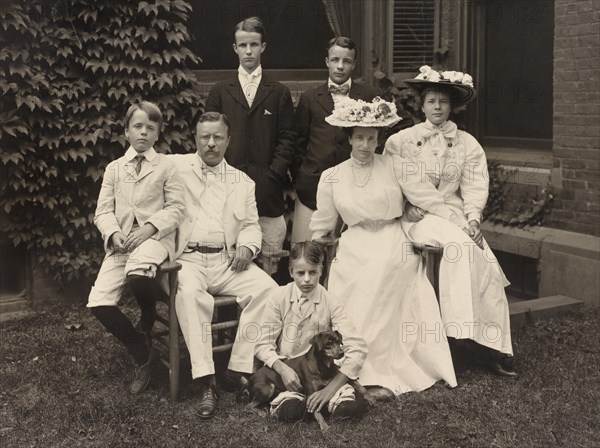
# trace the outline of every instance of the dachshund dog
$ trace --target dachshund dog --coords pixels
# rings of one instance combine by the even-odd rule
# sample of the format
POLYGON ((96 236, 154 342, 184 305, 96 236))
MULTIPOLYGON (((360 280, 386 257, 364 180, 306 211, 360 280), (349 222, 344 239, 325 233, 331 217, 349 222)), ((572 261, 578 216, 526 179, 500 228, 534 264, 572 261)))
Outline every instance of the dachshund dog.
MULTIPOLYGON (((283 361, 296 372, 302 385, 302 393, 307 397, 326 386, 337 375, 338 367, 333 361, 344 357, 344 352, 342 346, 342 335, 337 331, 323 331, 313 336, 310 341, 311 347, 308 352, 303 355, 283 361)), ((247 387, 252 402, 259 404, 267 403, 286 389, 279 374, 269 367, 265 366, 258 370, 250 377, 247 387)), ((315 418, 324 432, 328 426, 320 412, 314 412, 315 418)), ((350 384, 367 398, 367 390, 353 379, 350 384)))

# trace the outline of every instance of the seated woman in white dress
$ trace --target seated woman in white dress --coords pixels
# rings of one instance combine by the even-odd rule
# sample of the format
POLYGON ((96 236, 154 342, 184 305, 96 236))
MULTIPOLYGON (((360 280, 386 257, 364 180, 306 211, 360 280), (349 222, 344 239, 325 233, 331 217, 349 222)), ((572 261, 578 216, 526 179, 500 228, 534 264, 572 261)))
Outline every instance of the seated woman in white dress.
MULTIPOLYGON (((343 301, 349 318, 367 343, 369 353, 359 375, 359 381, 365 386, 383 386, 398 394, 426 389, 439 380, 444 380, 452 387, 457 385, 448 343, 445 335, 435 294, 427 278, 419 255, 415 254, 402 228, 400 218, 403 213, 403 197, 390 156, 374 154, 378 141, 378 127, 390 125, 398 121, 395 105, 375 98, 372 103, 349 99, 338 102, 332 116, 326 118, 329 124, 347 128, 352 151, 350 159, 322 172, 317 193, 317 207, 310 224, 313 239, 317 240, 331 234, 340 216, 348 227, 340 237, 336 259, 331 266, 328 288, 330 292, 343 301)), ((423 198, 421 206, 430 206, 430 200, 423 198)), ((420 190, 422 185, 414 185, 412 190, 420 190)), ((432 195, 438 192, 431 186, 432 195)))
POLYGON ((412 171, 422 173, 422 182, 436 187, 439 195, 438 200, 453 210, 453 223, 449 222, 409 198, 413 204, 407 203, 405 207, 406 214, 402 224, 410 241, 444 246, 444 254, 440 266, 439 289, 441 313, 447 335, 467 343, 482 363, 499 375, 514 377, 508 302, 503 288, 509 284, 494 255, 481 234, 480 228, 481 216, 488 197, 489 181, 485 153, 475 138, 468 133, 460 130, 449 118, 452 109, 465 105, 474 98, 475 92, 471 76, 458 72, 438 72, 424 65, 418 77, 404 81, 419 94, 426 121, 399 132, 388 139, 384 153, 394 158, 399 181, 402 186, 407 179, 406 160, 417 165, 412 171))

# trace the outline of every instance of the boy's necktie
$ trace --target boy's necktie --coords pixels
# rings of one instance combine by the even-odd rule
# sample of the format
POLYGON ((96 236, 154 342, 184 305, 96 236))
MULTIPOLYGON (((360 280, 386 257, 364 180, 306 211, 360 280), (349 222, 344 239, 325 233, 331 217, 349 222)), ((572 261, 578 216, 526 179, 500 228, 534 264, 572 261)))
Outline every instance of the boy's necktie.
POLYGON ((258 70, 254 73, 250 74, 246 74, 247 82, 244 87, 244 92, 248 103, 250 107, 252 106, 256 93, 258 87, 258 83, 256 81, 259 75, 258 70))
POLYGON ((348 84, 346 84, 339 86, 331 84, 328 88, 330 94, 338 94, 347 95, 349 91, 349 87, 348 84))
POLYGON ((296 310, 297 314, 303 319, 305 318, 305 312, 307 311, 308 305, 308 299, 303 293, 302 296, 295 302, 296 310))
POLYGON ((140 175, 139 174, 141 170, 142 162, 144 158, 144 156, 140 154, 139 154, 134 157, 135 169, 136 175, 140 175))

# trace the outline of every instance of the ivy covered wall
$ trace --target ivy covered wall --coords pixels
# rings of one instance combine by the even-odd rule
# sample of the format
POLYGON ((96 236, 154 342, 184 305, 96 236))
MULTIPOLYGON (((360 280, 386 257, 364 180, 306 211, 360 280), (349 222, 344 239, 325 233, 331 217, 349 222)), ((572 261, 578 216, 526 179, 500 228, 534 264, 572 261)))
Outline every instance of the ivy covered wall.
POLYGON ((1 171, 0 221, 3 229, 14 245, 24 247, 34 255, 34 260, 58 281, 66 282, 83 277, 94 278, 104 255, 99 234, 93 224, 93 215, 104 169, 109 162, 123 154, 127 147, 122 120, 131 102, 145 99, 156 102, 162 110, 165 122, 156 149, 162 152, 192 152, 194 148, 191 126, 202 105, 194 86, 193 70, 201 60, 188 49, 191 39, 186 23, 192 6, 182 0, 158 0, 150 1, 110 0, 99 2, 94 0, 28 1, 0 2, 0 137, 1 171))

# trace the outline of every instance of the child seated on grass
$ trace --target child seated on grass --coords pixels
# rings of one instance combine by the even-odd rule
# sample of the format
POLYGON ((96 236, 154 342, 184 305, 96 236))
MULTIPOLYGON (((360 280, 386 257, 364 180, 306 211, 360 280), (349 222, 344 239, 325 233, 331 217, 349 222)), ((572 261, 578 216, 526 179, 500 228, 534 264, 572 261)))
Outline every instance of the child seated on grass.
POLYGON ((158 359, 158 351, 150 346, 150 334, 156 317, 155 278, 158 266, 168 258, 173 259, 175 248, 175 232, 184 217, 185 211, 183 186, 171 161, 163 154, 157 153, 153 147, 158 138, 162 122, 162 113, 154 103, 143 101, 130 107, 125 115, 125 135, 130 144, 125 155, 110 163, 106 168, 98 200, 94 221, 102 236, 105 244, 106 254, 94 285, 90 293, 87 306, 95 317, 124 345, 138 366, 129 391, 134 394, 142 392, 149 383, 153 365, 158 359), (123 291, 128 284, 141 310, 140 321, 136 329, 117 306, 123 291))
POLYGON ((321 410, 324 406, 334 418, 347 418, 362 416, 367 409, 364 397, 347 383, 349 379, 356 379, 367 355, 366 343, 348 319, 341 301, 327 292, 325 288, 319 284, 324 256, 322 246, 315 242, 301 242, 293 245, 290 256, 290 273, 294 281, 275 290, 266 306, 261 327, 260 338, 255 348, 255 356, 279 374, 287 390, 272 399, 271 410, 281 421, 292 422, 302 419, 306 410, 310 413, 321 410), (340 332, 343 337, 345 356, 341 361, 339 371, 326 387, 307 397, 299 393, 302 388, 298 374, 281 360, 295 357, 306 353, 310 348, 310 339, 319 332, 332 329, 340 332))

